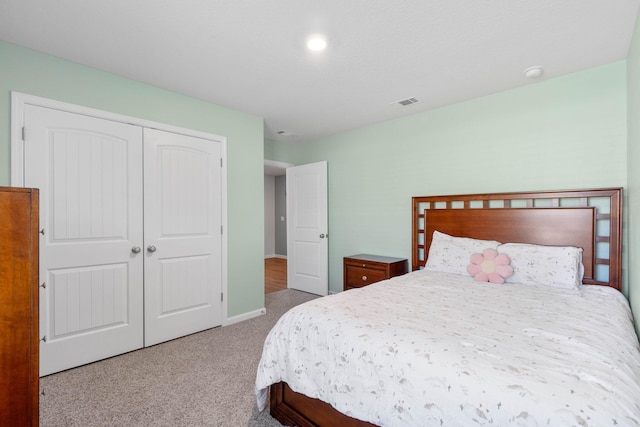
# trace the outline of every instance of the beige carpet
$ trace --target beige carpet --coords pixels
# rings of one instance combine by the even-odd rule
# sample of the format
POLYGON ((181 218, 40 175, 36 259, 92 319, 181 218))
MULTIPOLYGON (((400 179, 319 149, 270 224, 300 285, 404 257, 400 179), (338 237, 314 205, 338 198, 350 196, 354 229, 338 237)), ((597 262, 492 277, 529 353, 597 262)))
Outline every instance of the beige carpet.
POLYGON ((40 426, 280 426, 269 414, 257 412, 253 390, 256 370, 265 337, 278 318, 291 307, 315 298, 316 296, 293 290, 286 290, 265 295, 266 315, 230 326, 217 328, 42 378, 40 382, 40 426))

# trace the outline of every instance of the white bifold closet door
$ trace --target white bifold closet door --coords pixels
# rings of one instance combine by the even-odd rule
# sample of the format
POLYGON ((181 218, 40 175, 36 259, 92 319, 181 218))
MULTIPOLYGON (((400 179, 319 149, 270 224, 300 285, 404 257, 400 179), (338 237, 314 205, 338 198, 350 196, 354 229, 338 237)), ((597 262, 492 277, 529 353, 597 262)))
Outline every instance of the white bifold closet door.
POLYGON ((40 188, 40 279, 42 283, 40 297, 40 375, 49 374, 220 325, 222 314, 221 291, 220 182, 220 143, 42 107, 27 105, 25 111, 24 186, 40 188))

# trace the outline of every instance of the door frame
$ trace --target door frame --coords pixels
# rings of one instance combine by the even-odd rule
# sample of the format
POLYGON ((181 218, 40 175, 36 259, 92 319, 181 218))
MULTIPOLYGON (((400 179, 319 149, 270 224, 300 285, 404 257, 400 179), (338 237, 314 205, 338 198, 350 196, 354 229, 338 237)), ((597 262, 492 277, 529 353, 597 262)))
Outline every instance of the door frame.
POLYGON ((18 92, 11 91, 11 134, 10 138, 11 160, 10 186, 15 187, 24 187, 24 144, 23 140, 24 110, 26 105, 31 105, 63 111, 92 117, 107 120, 135 125, 145 128, 150 128, 199 138, 217 141, 221 143, 222 168, 221 173, 221 224, 223 228, 221 253, 222 279, 222 291, 224 295, 224 301, 222 305, 222 326, 229 324, 228 313, 228 244, 227 237, 228 233, 227 212, 227 144, 226 137, 139 118, 50 99, 18 92))
MULTIPOLYGON (((287 168, 295 166, 294 164, 290 163, 264 159, 264 177, 271 176, 286 176, 286 170, 287 168)), ((268 226, 265 221, 265 231, 268 226)), ((267 254, 265 251, 265 260, 267 254)), ((266 209, 266 202, 265 204, 265 211, 266 209)), ((275 217, 274 220, 278 220, 275 217)), ((286 193, 285 196, 286 199, 286 193)), ((275 229, 275 223, 274 226, 275 229)))

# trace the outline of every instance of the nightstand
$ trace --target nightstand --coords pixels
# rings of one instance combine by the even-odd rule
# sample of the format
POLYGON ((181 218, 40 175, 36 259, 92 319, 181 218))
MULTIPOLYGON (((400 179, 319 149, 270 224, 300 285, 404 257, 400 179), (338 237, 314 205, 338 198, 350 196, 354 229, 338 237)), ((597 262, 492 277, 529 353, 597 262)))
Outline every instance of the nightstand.
POLYGON ((407 273, 408 269, 408 263, 407 259, 365 254, 359 254, 343 258, 343 273, 344 275, 343 288, 345 290, 362 287, 380 281, 407 273))

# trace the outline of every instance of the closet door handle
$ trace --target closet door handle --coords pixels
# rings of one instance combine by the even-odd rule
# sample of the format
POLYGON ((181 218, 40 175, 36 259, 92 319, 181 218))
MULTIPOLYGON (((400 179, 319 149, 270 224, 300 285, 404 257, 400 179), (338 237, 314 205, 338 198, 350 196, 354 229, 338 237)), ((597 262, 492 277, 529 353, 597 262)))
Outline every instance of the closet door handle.
POLYGON ((151 245, 147 247, 147 251, 150 253, 152 253, 156 251, 158 249, 155 246, 151 245))
POLYGON ((137 254, 141 252, 141 248, 139 246, 135 246, 131 248, 131 252, 135 254, 137 254))

